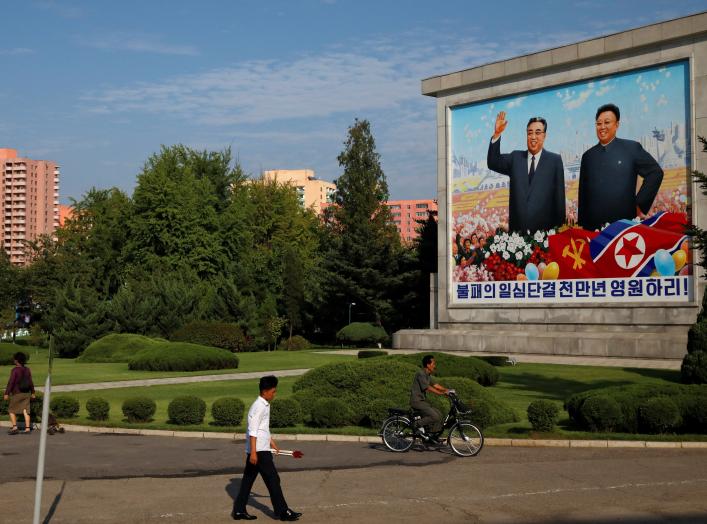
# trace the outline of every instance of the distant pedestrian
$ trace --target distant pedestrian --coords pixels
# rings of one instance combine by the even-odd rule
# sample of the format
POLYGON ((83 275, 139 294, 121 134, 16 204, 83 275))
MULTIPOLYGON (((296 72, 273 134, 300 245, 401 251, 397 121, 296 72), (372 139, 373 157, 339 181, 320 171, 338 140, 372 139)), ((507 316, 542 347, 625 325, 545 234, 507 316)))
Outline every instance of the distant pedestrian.
POLYGON ((248 414, 246 437, 246 463, 239 491, 231 515, 234 520, 253 520, 257 517, 246 512, 246 505, 255 479, 260 473, 269 492, 276 518, 283 521, 297 521, 302 514, 289 509, 281 489, 279 476, 273 461, 272 452, 278 453, 279 449, 271 437, 269 425, 270 421, 270 403, 275 397, 277 389, 278 379, 273 375, 261 377, 259 384, 260 395, 250 407, 248 414))
POLYGON ((17 415, 21 413, 24 417, 25 425, 24 434, 29 434, 31 430, 30 419, 30 400, 35 398, 35 391, 30 368, 26 367, 27 356, 22 352, 18 352, 13 355, 15 366, 12 370, 10 376, 4 395, 4 400, 9 400, 8 410, 12 426, 9 432, 10 435, 15 435, 19 433, 17 425, 17 415))

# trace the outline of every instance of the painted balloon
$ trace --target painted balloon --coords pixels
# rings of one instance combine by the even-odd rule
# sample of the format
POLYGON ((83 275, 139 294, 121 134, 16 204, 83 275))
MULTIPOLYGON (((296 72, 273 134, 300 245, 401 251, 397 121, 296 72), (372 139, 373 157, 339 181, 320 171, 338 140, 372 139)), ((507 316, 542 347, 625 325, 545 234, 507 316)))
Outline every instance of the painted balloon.
POLYGON ((687 256, 686 252, 681 249, 673 253, 672 257, 674 261, 676 271, 680 271, 685 265, 687 261, 687 256))
POLYGON ((545 280, 554 280, 558 278, 560 270, 559 266, 557 262, 550 262, 547 266, 543 272, 542 279, 545 280))
POLYGON ((544 271, 547 266, 545 262, 541 262, 536 266, 538 266, 538 270, 540 275, 542 276, 544 272, 544 271))
POLYGON ((537 266, 533 263, 528 263, 525 267, 525 274, 529 281, 530 280, 538 280, 539 276, 539 270, 537 266))
POLYGON ((689 244, 688 240, 686 240, 682 242, 681 246, 681 250, 683 250, 686 254, 689 253, 689 244))
POLYGON ((682 276, 688 276, 690 273, 690 267, 686 265, 680 270, 679 275, 682 276))
POLYGON ((667 250, 661 249, 657 250, 654 256, 654 262, 656 269, 661 276, 673 276, 675 273, 675 262, 670 254, 667 250))
POLYGON ((516 278, 518 282, 519 281, 523 281, 527 280, 527 278, 525 274, 521 273, 519 273, 516 278))

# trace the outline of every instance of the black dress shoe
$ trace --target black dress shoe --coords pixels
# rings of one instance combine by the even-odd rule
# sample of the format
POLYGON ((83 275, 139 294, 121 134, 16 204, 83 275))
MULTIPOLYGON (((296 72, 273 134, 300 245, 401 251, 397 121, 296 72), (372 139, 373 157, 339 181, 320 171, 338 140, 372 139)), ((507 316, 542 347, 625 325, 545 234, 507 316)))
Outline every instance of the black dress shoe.
POLYGON ((257 516, 253 515, 248 514, 250 513, 244 512, 238 512, 232 511, 231 515, 234 520, 253 520, 257 519, 257 516))
POLYGON ((302 513, 293 511, 294 510, 288 509, 285 512, 280 515, 280 520, 283 521, 295 521, 299 519, 302 515, 302 513))

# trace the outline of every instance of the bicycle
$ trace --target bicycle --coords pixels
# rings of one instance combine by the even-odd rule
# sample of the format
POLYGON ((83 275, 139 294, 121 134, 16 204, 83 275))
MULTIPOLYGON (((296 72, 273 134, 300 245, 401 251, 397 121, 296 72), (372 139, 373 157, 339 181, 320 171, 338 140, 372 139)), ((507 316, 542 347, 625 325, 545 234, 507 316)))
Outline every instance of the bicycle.
POLYGON ((455 454, 464 457, 477 456, 483 447, 484 439, 482 431, 463 416, 470 414, 470 409, 461 402, 454 390, 450 390, 447 396, 450 402, 450 409, 443 422, 442 431, 432 435, 421 431, 416 422, 421 419, 420 413, 412 409, 389 408, 390 417, 383 422, 379 433, 387 449, 394 452, 405 452, 411 449, 417 439, 426 444, 441 436, 444 431, 448 429, 447 444, 455 454))

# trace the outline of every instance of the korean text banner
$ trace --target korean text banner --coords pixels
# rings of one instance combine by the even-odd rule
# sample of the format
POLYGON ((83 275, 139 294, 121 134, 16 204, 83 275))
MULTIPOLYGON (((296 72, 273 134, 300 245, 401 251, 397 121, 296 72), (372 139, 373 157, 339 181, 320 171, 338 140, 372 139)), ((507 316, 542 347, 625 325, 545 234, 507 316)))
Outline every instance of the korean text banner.
POLYGON ((688 182, 691 152, 689 118, 689 61, 682 61, 452 108, 449 112, 450 145, 448 170, 450 295, 452 304, 611 302, 687 302, 692 300, 692 256, 685 233, 689 220, 688 182))

